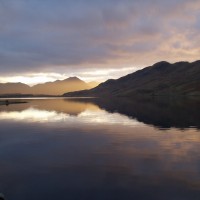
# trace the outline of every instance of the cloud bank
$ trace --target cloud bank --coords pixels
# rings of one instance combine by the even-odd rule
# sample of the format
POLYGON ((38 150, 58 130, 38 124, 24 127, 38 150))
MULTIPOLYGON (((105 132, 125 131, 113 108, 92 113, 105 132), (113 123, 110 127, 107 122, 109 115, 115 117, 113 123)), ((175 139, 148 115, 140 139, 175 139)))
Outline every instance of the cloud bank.
POLYGON ((106 71, 107 69, 119 71, 119 74, 113 76, 116 77, 120 74, 120 68, 130 69, 131 67, 135 70, 147 65, 149 65, 161 60, 166 60, 172 62, 183 60, 191 61, 199 59, 200 51, 200 0, 146 0, 142 1, 138 0, 75 0, 77 1, 66 0, 0 0, 0 72, 1 76, 11 76, 30 73, 47 73, 76 74, 83 75, 93 71, 97 73, 100 70, 106 71))

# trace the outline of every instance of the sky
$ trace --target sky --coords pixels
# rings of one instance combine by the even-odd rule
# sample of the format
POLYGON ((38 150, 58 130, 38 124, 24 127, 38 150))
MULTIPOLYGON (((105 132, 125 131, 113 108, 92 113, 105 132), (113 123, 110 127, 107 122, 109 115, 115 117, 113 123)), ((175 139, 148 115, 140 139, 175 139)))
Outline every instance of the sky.
POLYGON ((142 68, 164 60, 170 62, 199 60, 200 50, 200 0, 110 0, 0 0, 0 82, 23 82, 32 85, 41 82, 52 81, 58 79, 64 79, 71 76, 77 76, 86 81, 104 81, 110 78, 117 78, 142 68))

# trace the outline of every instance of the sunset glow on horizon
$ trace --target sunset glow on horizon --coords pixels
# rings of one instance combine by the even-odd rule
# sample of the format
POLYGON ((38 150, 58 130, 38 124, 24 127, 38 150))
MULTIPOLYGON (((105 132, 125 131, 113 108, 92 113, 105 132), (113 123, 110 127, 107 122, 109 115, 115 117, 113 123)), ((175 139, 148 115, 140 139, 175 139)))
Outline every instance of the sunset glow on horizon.
POLYGON ((156 1, 152 0, 141 1, 135 0, 131 1, 109 0, 105 2, 97 0, 59 1, 50 0, 46 1, 32 0, 28 1, 24 0, 0 0, 0 66, 0 83, 11 82, 20 82, 32 85, 45 82, 65 79, 72 76, 76 76, 87 82, 94 81, 102 82, 111 78, 115 79, 132 72, 163 60, 173 63, 179 61, 187 61, 191 62, 199 59, 200 48, 198 44, 200 43, 200 25, 199 21, 200 13, 200 2, 196 0, 187 1, 183 0, 156 1))
POLYGON ((0 157, 0 200, 6 200, 67 199, 71 200, 94 199, 106 199, 113 200, 120 199, 131 200, 135 199, 144 200, 154 199, 169 200, 173 199, 190 200, 198 199, 200 195, 200 73, 200 0, 0 0, 0 157))
POLYGON ((15 76, 7 76, 1 77, 0 75, 0 83, 16 83, 20 82, 26 84, 30 86, 33 86, 40 83, 52 82, 58 80, 62 80, 66 79, 70 77, 77 77, 86 82, 91 82, 95 81, 102 82, 106 81, 108 79, 115 78, 113 79, 119 78, 123 75, 125 75, 129 73, 131 73, 137 70, 137 68, 131 67, 127 67, 129 68, 115 69, 98 69, 91 71, 80 72, 68 74, 50 73, 39 73, 27 74, 15 76))

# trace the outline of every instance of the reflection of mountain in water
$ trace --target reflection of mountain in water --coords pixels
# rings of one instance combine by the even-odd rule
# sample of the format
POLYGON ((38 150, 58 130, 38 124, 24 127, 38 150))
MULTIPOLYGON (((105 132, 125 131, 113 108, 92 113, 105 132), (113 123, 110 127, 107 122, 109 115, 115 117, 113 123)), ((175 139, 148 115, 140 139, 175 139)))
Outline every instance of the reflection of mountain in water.
POLYGON ((64 99, 30 99, 25 101, 30 102, 26 104, 15 105, 3 106, 2 105, 0 111, 7 111, 11 112, 12 111, 16 111, 20 112, 26 110, 30 108, 34 108, 38 110, 49 111, 54 111, 58 113, 63 113, 74 116, 78 116, 79 114, 83 112, 87 109, 94 110, 98 110, 99 108, 95 104, 88 102, 82 102, 64 99))
POLYGON ((94 103, 100 107, 100 108, 104 109, 109 112, 117 112, 121 114, 126 115, 139 121, 144 123, 153 125, 160 128, 169 128, 173 127, 178 128, 188 128, 193 127, 200 128, 200 100, 190 99, 164 99, 160 98, 138 99, 119 98, 111 99, 106 99, 97 98, 93 99, 84 99, 80 101, 89 101, 94 103))
MULTIPOLYGON (((118 113, 135 119, 146 124, 149 124, 159 128, 169 128, 173 127, 182 129, 187 128, 194 127, 200 129, 200 100, 178 99, 163 99, 159 98, 139 99, 117 98, 112 99, 92 98, 88 98, 86 99, 40 99, 28 100, 29 103, 25 104, 4 106, 1 105, 0 112, 11 112, 13 118, 15 118, 17 114, 22 117, 22 113, 24 116, 24 118, 29 117, 35 115, 34 119, 41 118, 40 114, 41 115, 47 116, 52 119, 60 113, 62 118, 66 115, 74 116, 78 116, 88 110, 95 112, 95 113, 100 110, 100 108, 105 110, 111 113, 118 113)), ((94 118, 90 116, 91 121, 94 118)))

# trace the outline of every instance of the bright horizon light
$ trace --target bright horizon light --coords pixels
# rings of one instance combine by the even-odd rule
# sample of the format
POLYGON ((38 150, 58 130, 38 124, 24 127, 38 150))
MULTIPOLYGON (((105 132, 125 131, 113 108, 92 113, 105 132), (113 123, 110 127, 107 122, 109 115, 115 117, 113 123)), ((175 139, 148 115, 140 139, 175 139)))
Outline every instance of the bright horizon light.
POLYGON ((132 1, 128 0, 120 1, 113 0, 101 1, 97 0, 73 1, 68 0, 62 1, 20 0, 0 0, 0 39, 1 43, 0 48, 0 82, 22 82, 31 85, 48 81, 61 80, 75 75, 84 81, 96 81, 101 82, 111 78, 115 79, 145 67, 161 61, 166 61, 171 63, 183 61, 193 62, 199 59, 200 44, 200 0, 158 0, 160 1, 150 0, 142 1, 136 0, 132 1))
POLYGON ((81 72, 77 72, 68 74, 54 73, 42 73, 26 74, 15 76, 6 76, 0 77, 0 83, 16 83, 20 82, 26 84, 30 86, 33 86, 37 84, 48 82, 52 82, 58 80, 62 80, 75 76, 86 82, 93 82, 91 81, 99 82, 103 82, 109 79, 116 79, 126 75, 130 73, 132 73, 138 69, 139 68, 129 67, 123 67, 125 68, 117 69, 112 68, 110 69, 95 69, 91 71, 92 70, 85 70, 81 72))
POLYGON ((68 77, 65 77, 67 76, 61 74, 55 73, 40 73, 36 74, 26 74, 18 76, 10 76, 0 77, 0 82, 3 83, 9 83, 7 82, 15 83, 19 82, 30 85, 31 86, 41 83, 50 82, 57 80, 62 80, 68 77))

